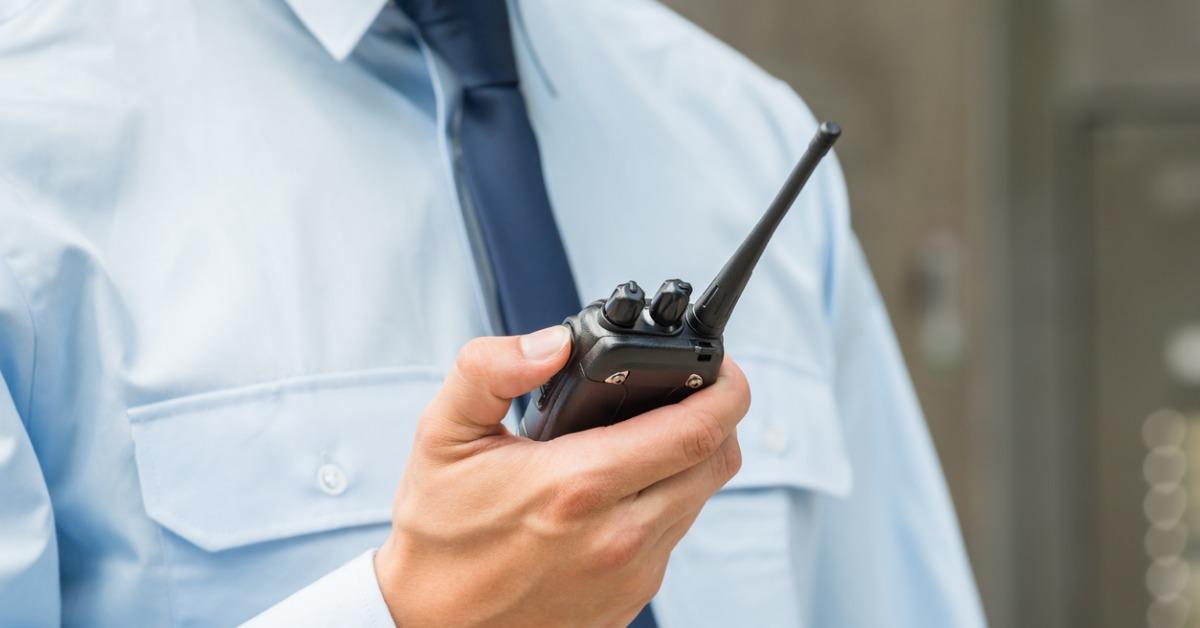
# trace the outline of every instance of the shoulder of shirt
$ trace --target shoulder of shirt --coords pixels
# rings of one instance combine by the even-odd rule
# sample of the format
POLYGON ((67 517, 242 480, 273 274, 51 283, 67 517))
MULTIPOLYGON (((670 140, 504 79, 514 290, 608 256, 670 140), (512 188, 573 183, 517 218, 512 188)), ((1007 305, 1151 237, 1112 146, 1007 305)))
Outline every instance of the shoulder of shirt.
MULTIPOLYGON (((586 52, 593 62, 618 67, 623 79, 644 84, 642 91, 679 115, 697 116, 713 130, 714 137, 737 156, 745 177, 754 177, 761 189, 774 193, 807 147, 819 124, 809 108, 788 84, 773 76, 732 47, 655 0, 517 0, 538 12, 539 22, 568 35, 566 45, 586 52)), ((809 229, 831 239, 850 230, 850 212, 845 181, 836 155, 831 155, 807 186, 820 197, 821 212, 809 216, 809 229)))
MULTIPOLYGON (((582 0, 566 3, 555 0, 522 0, 537 3, 540 11, 553 14, 559 26, 570 22, 576 31, 584 36, 587 46, 606 46, 609 53, 620 54, 627 59, 648 61, 639 68, 660 78, 679 79, 695 78, 715 87, 738 87, 746 96, 769 99, 774 115, 794 118, 815 128, 811 112, 787 84, 773 77, 738 51, 656 0, 582 0)), ((640 66, 629 66, 623 70, 636 70, 640 66)))
MULTIPOLYGON (((746 165, 764 178, 764 184, 775 188, 791 168, 815 132, 819 122, 806 104, 787 83, 772 76, 740 52, 656 0, 580 0, 566 3, 555 0, 518 0, 532 6, 555 26, 580 38, 574 43, 600 55, 604 63, 617 64, 629 80, 645 82, 653 96, 667 101, 677 110, 704 115, 705 121, 720 127, 725 138, 755 138, 754 142, 728 148, 744 153, 746 165)), ((825 178, 823 195, 830 197, 825 205, 834 223, 848 223, 849 216, 841 170, 833 158, 825 178)))

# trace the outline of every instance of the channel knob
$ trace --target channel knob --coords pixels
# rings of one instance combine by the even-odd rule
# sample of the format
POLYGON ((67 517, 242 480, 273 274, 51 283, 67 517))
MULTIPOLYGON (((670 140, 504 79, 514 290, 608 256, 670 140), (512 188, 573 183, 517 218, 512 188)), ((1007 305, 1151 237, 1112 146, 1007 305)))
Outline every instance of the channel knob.
POLYGON ((645 304, 645 293, 636 282, 630 281, 618 286, 604 304, 603 311, 606 318, 615 325, 622 327, 632 327, 637 320, 645 304))
POLYGON ((667 327, 674 327, 680 323, 686 311, 692 291, 692 286, 688 283, 678 279, 671 279, 664 282, 659 289, 650 304, 650 313, 652 318, 657 324, 667 327))

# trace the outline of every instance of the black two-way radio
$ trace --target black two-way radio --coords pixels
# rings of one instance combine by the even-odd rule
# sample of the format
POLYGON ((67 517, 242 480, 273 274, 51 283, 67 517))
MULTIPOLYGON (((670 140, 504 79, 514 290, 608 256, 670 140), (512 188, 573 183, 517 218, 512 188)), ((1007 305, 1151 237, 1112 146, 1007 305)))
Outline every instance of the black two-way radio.
POLYGON ((566 320, 574 339, 567 365, 536 391, 521 421, 518 432, 532 439, 546 441, 561 435, 612 424, 650 410, 679 401, 715 381, 724 355, 723 330, 770 238, 815 169, 842 133, 839 126, 825 121, 763 217, 693 306, 689 304, 692 286, 678 279, 667 280, 648 302, 642 289, 633 280, 618 286, 607 300, 597 300, 566 320))

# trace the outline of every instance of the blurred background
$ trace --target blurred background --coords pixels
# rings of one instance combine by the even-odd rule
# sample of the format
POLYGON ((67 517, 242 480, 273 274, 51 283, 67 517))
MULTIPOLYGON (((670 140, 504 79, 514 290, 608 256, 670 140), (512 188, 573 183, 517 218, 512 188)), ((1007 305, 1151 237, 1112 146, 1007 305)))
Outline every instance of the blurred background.
POLYGON ((848 177, 854 220, 894 321, 949 482, 989 619, 995 627, 1200 627, 1200 3, 1195 0, 959 0, 820 2, 789 0, 664 0, 669 5, 792 85, 820 117, 838 119, 848 131, 838 150, 848 177))

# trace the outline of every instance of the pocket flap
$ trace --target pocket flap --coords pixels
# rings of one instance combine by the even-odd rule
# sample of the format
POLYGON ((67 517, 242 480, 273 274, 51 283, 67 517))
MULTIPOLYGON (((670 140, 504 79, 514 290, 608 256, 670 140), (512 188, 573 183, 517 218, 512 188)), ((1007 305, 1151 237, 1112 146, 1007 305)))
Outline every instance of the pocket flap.
POLYGON ((746 375, 752 391, 752 407, 739 427, 739 439, 743 454, 743 464, 739 473, 726 485, 727 490, 782 486, 811 490, 844 497, 852 488, 853 476, 845 446, 831 382, 823 372, 767 354, 743 353, 735 356, 746 375))
POLYGON ((419 412, 439 386, 443 375, 433 369, 405 368, 305 377, 179 398, 129 410, 139 480, 147 513, 155 521, 201 548, 212 551, 304 534, 390 521, 391 501, 410 449, 419 412))

